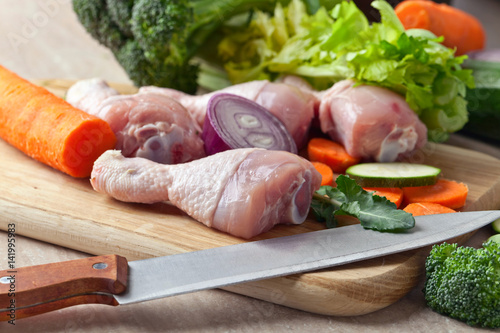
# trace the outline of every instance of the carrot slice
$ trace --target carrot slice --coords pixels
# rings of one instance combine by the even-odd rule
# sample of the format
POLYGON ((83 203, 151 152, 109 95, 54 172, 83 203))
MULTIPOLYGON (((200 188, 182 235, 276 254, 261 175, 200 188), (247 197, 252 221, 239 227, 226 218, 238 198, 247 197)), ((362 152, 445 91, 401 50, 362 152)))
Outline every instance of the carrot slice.
POLYGON ((374 194, 383 197, 392 202, 399 208, 403 201, 403 190, 400 188, 377 188, 379 187, 373 188, 367 187, 363 189, 369 192, 374 192, 374 194))
POLYGON ((394 11, 406 29, 416 28, 429 30, 438 36, 444 36, 443 44, 450 48, 456 48, 456 54, 461 55, 474 50, 480 50, 485 47, 486 39, 486 34, 484 28, 477 18, 455 7, 445 4, 439 4, 433 1, 417 0, 399 2, 394 11))
POLYGON ((418 203, 412 203, 406 206, 403 210, 410 213, 414 216, 427 215, 447 213, 452 213, 457 212, 449 207, 444 206, 440 204, 429 202, 420 202, 418 203))
POLYGON ((437 203, 453 209, 457 209, 464 206, 465 204, 468 193, 468 189, 467 185, 452 180, 440 179, 433 185, 414 187, 407 187, 403 188, 403 194, 405 203, 407 204, 419 202, 426 202, 437 203))
POLYGON ((0 137, 29 156, 56 169, 75 177, 89 177, 95 160, 105 151, 115 147, 116 138, 108 123, 98 118, 73 107, 61 98, 54 95, 47 90, 31 83, 0 65, 0 137))
POLYGON ((334 175, 332 169, 327 165, 323 163, 319 162, 314 162, 310 162, 321 175, 322 177, 321 186, 328 185, 332 185, 333 181, 333 177, 334 175))
POLYGON ((314 138, 309 141, 307 148, 309 160, 323 163, 329 166, 334 173, 343 173, 348 167, 360 162, 360 158, 354 157, 348 154, 344 147, 338 143, 324 138, 314 138))

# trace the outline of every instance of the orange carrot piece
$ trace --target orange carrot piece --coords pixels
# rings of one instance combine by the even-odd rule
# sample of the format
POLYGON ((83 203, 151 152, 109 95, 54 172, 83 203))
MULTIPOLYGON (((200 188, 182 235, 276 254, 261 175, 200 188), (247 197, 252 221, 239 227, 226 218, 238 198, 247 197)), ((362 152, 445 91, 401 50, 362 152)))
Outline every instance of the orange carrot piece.
POLYGON ((115 147, 116 138, 108 123, 71 106, 70 104, 41 87, 37 86, 22 78, 0 65, 0 137, 29 156, 56 169, 75 177, 89 177, 95 160, 105 151, 115 147))
POLYGON ((354 157, 348 154, 343 146, 333 141, 322 138, 314 138, 309 141, 307 149, 309 160, 323 163, 329 166, 334 173, 343 173, 348 167, 360 162, 360 158, 354 157))
POLYGON ((438 36, 443 36, 444 40, 443 45, 452 48, 456 48, 456 54, 461 55, 474 50, 480 50, 485 47, 486 39, 486 34, 483 26, 477 18, 459 9, 446 4, 439 4, 432 1, 418 0, 408 0, 399 3, 395 8, 395 12, 405 28, 406 29, 416 28, 429 30, 438 36))
POLYGON ((449 207, 444 206, 440 204, 428 202, 420 202, 418 203, 412 203, 406 206, 403 210, 410 213, 414 216, 428 215, 437 214, 448 213, 452 213, 457 212, 449 207))
POLYGON ((321 175, 322 177, 321 186, 328 185, 332 186, 334 175, 332 169, 327 165, 323 163, 319 162, 314 162, 310 162, 321 175))
POLYGON ((436 184, 432 185, 416 187, 407 187, 403 188, 404 202, 407 204, 419 202, 426 202, 437 203, 453 209, 457 209, 463 207, 465 204, 468 193, 468 189, 467 185, 451 180, 439 179, 436 184))
POLYGON ((370 192, 374 192, 374 194, 383 197, 392 202, 399 208, 403 201, 403 190, 400 188, 371 188, 367 187, 363 189, 370 192))

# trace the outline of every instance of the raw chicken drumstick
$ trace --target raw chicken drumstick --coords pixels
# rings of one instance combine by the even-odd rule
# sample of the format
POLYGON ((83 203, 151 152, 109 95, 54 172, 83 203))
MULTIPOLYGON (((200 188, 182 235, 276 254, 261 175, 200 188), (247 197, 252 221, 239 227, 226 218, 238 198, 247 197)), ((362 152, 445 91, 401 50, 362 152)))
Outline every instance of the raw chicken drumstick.
POLYGON ((316 103, 316 99, 314 95, 306 90, 302 90, 295 86, 283 83, 275 83, 265 80, 259 80, 233 85, 220 90, 202 95, 190 95, 173 89, 150 86, 140 88, 139 92, 155 92, 164 94, 177 100, 190 112, 202 128, 205 119, 206 111, 209 99, 216 93, 228 93, 244 97, 255 102, 268 110, 282 122, 285 127, 291 134, 298 148, 304 147, 307 142, 307 137, 312 120, 314 116, 314 108, 316 103))
POLYGON ((143 157, 159 163, 170 164, 184 163, 205 156, 204 144, 201 138, 201 129, 194 121, 186 109, 175 100, 164 95, 152 93, 144 93, 132 95, 119 95, 102 80, 81 80, 70 88, 67 95, 67 99, 70 104, 104 120, 110 125, 117 138, 116 149, 121 150, 124 156, 131 157, 143 157))
POLYGON ((326 133, 334 140, 342 144, 350 155, 361 158, 381 162, 392 162, 406 156, 423 147, 427 141, 427 128, 419 119, 415 112, 411 109, 402 96, 385 88, 367 85, 355 86, 352 80, 344 80, 335 84, 329 89, 321 93, 321 97, 319 109, 319 121, 322 132, 326 133))
POLYGON ((92 114, 92 110, 95 110, 108 97, 120 95, 118 91, 108 85, 103 79, 97 78, 88 79, 80 80, 73 84, 68 90, 65 97, 66 101, 75 107, 88 113, 92 114))
POLYGON ((282 151, 270 151, 258 148, 244 148, 226 151, 184 164, 170 165, 159 164, 143 158, 126 158, 117 150, 107 151, 95 162, 91 177, 91 184, 96 191, 107 194, 120 201, 142 203, 150 203, 168 201, 198 221, 208 226, 241 238, 251 238, 270 229, 277 224, 301 224, 307 216, 313 193, 320 187, 321 177, 310 162, 294 154, 282 151))

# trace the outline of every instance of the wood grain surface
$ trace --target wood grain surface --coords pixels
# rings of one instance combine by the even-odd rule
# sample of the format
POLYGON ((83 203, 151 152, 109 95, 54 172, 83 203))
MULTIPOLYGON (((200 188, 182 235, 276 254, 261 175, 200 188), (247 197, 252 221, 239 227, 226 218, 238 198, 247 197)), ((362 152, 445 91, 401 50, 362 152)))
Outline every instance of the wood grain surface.
MULTIPOLYGON (((31 159, 0 140, 0 153, 3 172, 0 176, 0 209, 5 218, 0 225, 0 229, 7 230, 7 221, 16 220, 17 234, 96 255, 117 254, 133 260, 240 243, 244 240, 205 227, 168 203, 147 205, 123 203, 93 191, 88 180, 72 178, 31 159)), ((243 284, 224 288, 226 290, 294 308, 316 313, 343 316, 359 315, 375 311, 394 303, 414 288, 423 273, 423 259, 430 248, 418 250, 360 262, 320 271, 243 284)), ((488 155, 460 148, 444 145, 429 144, 411 158, 411 162, 429 164, 441 168, 443 177, 464 182, 469 186, 469 196, 464 210, 496 209, 500 198, 500 175, 499 160, 488 155)), ((304 224, 297 226, 278 226, 254 240, 314 231, 325 227, 309 218, 304 224)), ((61 96, 72 81, 54 80, 44 80, 35 82, 46 86, 61 96)), ((127 86, 114 86, 125 93, 135 92, 135 88, 127 86)))

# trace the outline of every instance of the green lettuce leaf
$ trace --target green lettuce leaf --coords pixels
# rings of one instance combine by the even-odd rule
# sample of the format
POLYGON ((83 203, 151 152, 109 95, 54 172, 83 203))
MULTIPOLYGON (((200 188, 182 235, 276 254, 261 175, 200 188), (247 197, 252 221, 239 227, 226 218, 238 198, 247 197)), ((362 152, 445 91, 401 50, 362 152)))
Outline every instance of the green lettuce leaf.
POLYGON ((321 6, 314 14, 309 14, 305 4, 300 0, 292 0, 287 7, 277 6, 273 16, 259 11, 249 23, 227 31, 218 49, 229 79, 233 84, 260 79, 274 80, 281 75, 291 74, 303 77, 319 90, 324 90, 342 79, 354 79, 360 83, 381 86, 403 95, 410 106, 427 126, 430 140, 440 142, 446 140, 450 133, 460 130, 468 120, 467 106, 465 96, 467 89, 475 87, 471 71, 460 67, 467 56, 455 57, 455 51, 440 44, 442 40, 429 31, 417 29, 405 30, 390 4, 384 0, 373 1, 372 6, 381 13, 381 22, 370 23, 362 11, 351 1, 342 1, 330 11, 321 6))

